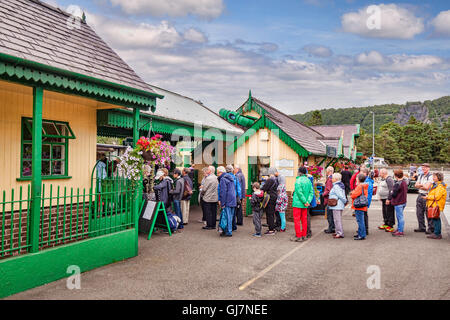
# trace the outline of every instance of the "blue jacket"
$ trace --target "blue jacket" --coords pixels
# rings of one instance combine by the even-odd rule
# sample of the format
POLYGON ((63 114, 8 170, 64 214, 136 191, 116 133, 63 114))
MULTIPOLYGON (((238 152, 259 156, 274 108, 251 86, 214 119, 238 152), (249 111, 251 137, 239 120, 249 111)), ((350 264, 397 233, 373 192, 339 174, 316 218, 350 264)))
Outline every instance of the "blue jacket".
POLYGON ((239 198, 245 198, 246 192, 246 187, 245 176, 243 174, 241 169, 239 169, 238 173, 236 174, 236 178, 237 176, 241 189, 240 187, 241 193, 241 197, 239 198))
POLYGON ((337 205, 333 207, 328 207, 333 210, 344 210, 347 199, 345 193, 345 185, 341 182, 340 181, 334 183, 332 188, 329 194, 329 199, 337 199, 338 201, 337 205))
POLYGON ((219 180, 219 200, 221 204, 221 207, 235 207, 237 206, 236 197, 236 191, 235 187, 234 178, 231 174, 227 173, 224 173, 220 175, 219 180))
POLYGON ((373 188, 374 180, 369 177, 367 177, 365 181, 368 185, 368 208, 370 207, 372 199, 373 193, 373 188))
POLYGON ((230 173, 228 174, 232 176, 234 180, 234 184, 236 193, 236 196, 239 197, 240 200, 242 197, 241 191, 241 187, 238 177, 233 174, 234 173, 230 173))

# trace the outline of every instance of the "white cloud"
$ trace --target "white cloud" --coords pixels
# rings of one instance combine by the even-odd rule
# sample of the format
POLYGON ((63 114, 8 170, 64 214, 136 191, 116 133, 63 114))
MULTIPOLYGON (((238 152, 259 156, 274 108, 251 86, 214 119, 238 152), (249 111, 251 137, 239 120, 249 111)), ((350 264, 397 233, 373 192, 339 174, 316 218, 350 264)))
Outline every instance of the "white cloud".
POLYGON ((174 17, 185 16, 190 14, 207 19, 216 18, 221 15, 225 7, 223 0, 109 0, 113 6, 119 6, 125 13, 130 14, 160 16, 164 16, 166 15, 174 17))
POLYGON ((450 36, 450 10, 446 11, 441 11, 437 17, 433 19, 431 23, 434 28, 434 30, 435 34, 445 36, 450 36))
POLYGON ((329 48, 324 46, 316 45, 311 44, 313 45, 308 45, 303 47, 303 50, 309 54, 310 56, 323 58, 327 58, 332 56, 333 54, 332 50, 329 48))
POLYGON ((185 31, 183 35, 184 39, 192 42, 199 43, 203 43, 207 42, 207 39, 205 35, 200 31, 193 28, 191 28, 186 31, 185 31))
POLYGON ((357 12, 352 12, 344 14, 341 18, 342 29, 344 32, 353 33, 365 37, 395 39, 411 39, 424 31, 424 25, 423 18, 417 17, 412 11, 394 4, 381 4, 377 6, 379 10, 379 26, 375 23, 371 23, 373 17, 376 19, 376 11, 367 12, 368 7, 364 7, 357 12))
POLYGON ((358 64, 365 65, 372 65, 370 66, 378 65, 382 65, 386 62, 382 54, 376 51, 372 51, 368 53, 362 53, 358 55, 357 54, 356 60, 358 64))

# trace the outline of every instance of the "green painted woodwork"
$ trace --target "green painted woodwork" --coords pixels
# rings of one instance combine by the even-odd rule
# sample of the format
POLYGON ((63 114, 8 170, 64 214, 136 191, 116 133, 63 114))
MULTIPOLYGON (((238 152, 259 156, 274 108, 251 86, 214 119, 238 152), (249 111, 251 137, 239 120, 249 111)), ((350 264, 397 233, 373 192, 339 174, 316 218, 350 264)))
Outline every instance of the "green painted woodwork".
MULTIPOLYGON (((49 158, 42 159, 42 164, 47 163, 50 171, 50 175, 42 175, 42 180, 57 179, 70 179, 68 171, 68 161, 69 159, 68 154, 69 146, 68 139, 75 139, 75 135, 67 122, 49 120, 43 119, 42 136, 43 140, 42 145, 42 154, 45 154, 44 148, 48 147, 49 158), (54 174, 54 168, 55 162, 62 162, 64 165, 64 174, 54 174), (59 158, 55 157, 54 151, 58 147, 64 148, 64 155, 59 158), (44 125, 53 125, 52 129, 56 134, 49 134, 44 125), (56 139, 61 139, 61 141, 53 141, 56 139)), ((27 156, 25 152, 26 146, 32 146, 33 119, 31 118, 22 117, 21 140, 21 151, 20 172, 20 176, 17 180, 22 181, 31 180, 31 176, 24 176, 24 162, 32 162, 32 153, 27 156), (27 138, 31 135, 31 139, 27 138)))
POLYGON ((170 237, 172 234, 168 220, 164 203, 162 202, 158 202, 155 212, 153 216, 153 220, 152 223, 147 240, 150 240, 154 230, 155 225, 156 226, 167 230, 169 234, 170 237), (161 214, 163 214, 165 224, 160 224, 156 223, 157 221, 157 217, 161 214))
POLYGON ((136 146, 139 139, 140 138, 139 133, 139 121, 140 113, 138 109, 134 109, 133 112, 133 145, 136 146))
POLYGON ((220 116, 227 121, 232 124, 239 125, 245 127, 251 127, 253 124, 257 119, 251 118, 241 115, 238 113, 230 110, 224 109, 222 108, 219 112, 220 116))
MULTIPOLYGON (((158 116, 141 113, 139 123, 140 133, 146 136, 151 127, 153 133, 171 134, 175 132, 187 133, 193 137, 209 140, 234 141, 236 136, 225 132, 218 133, 217 128, 202 127, 202 130, 197 129, 192 123, 170 119, 163 118, 158 116)), ((97 120, 98 136, 119 137, 123 137, 130 136, 131 132, 128 130, 133 128, 133 118, 132 111, 115 109, 117 110, 97 110, 97 120)))
MULTIPOLYGON (((72 275, 67 273, 67 268, 72 265, 76 265, 83 272, 112 263, 131 258, 136 256, 135 247, 135 243, 136 233, 134 229, 130 229, 111 234, 77 242, 66 245, 44 250, 37 253, 32 253, 6 259, 0 261, 0 298, 4 297, 58 280, 64 278, 72 275)), ((83 280, 81 280, 81 285, 83 288, 83 280)))
POLYGON ((307 157, 313 153, 309 152, 287 134, 277 125, 271 120, 267 117, 263 115, 256 121, 252 127, 251 127, 232 144, 227 148, 229 153, 232 154, 260 129, 267 128, 273 132, 277 137, 285 143, 298 154, 303 157, 307 157))
POLYGON ((33 115, 32 138, 33 142, 32 147, 32 169, 31 192, 31 201, 30 224, 29 228, 31 245, 30 252, 37 252, 39 249, 39 234, 40 212, 40 203, 42 195, 42 191, 41 187, 42 181, 42 135, 42 119, 43 97, 43 87, 33 87, 33 115))
POLYGON ((14 82, 30 86, 39 86, 47 90, 68 94, 73 94, 95 99, 95 100, 116 105, 155 111, 156 105, 156 98, 163 98, 163 96, 150 92, 99 79, 38 63, 31 61, 0 53, 0 79, 14 82))

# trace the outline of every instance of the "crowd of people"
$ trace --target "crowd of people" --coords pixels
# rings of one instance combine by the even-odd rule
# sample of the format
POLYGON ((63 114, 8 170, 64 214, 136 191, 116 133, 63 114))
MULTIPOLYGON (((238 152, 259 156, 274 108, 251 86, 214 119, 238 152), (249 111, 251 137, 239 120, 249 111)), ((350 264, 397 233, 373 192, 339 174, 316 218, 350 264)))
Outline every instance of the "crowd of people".
MULTIPOLYGON (((373 197, 376 193, 381 202, 383 223, 378 229, 390 233, 395 237, 403 237, 405 233, 405 223, 404 212, 407 202, 408 182, 402 170, 394 170, 393 176, 388 175, 388 170, 384 168, 376 172, 362 165, 353 172, 346 167, 339 173, 332 167, 326 168, 326 180, 323 195, 323 204, 325 208, 328 225, 324 232, 331 235, 335 239, 345 238, 342 216, 346 207, 351 207, 358 228, 353 240, 365 240, 369 234, 369 221, 368 210, 371 206, 373 197), (379 181, 378 186, 374 186, 375 175, 379 181)), ((239 165, 217 166, 210 166, 203 168, 203 177, 199 189, 199 200, 203 215, 201 221, 205 230, 221 230, 220 236, 231 237, 238 227, 243 225, 243 205, 246 195, 246 180, 239 165)), ((267 236, 286 231, 286 213, 289 203, 286 188, 286 179, 274 168, 269 168, 267 178, 262 183, 254 182, 251 187, 253 191, 250 202, 254 227, 253 237, 267 236), (266 225, 261 221, 266 214, 266 225), (264 225, 268 229, 263 232, 264 225)), ((416 202, 418 228, 413 231, 426 233, 430 239, 442 239, 440 214, 444 209, 447 197, 447 192, 443 174, 439 172, 430 173, 430 165, 425 163, 415 185, 419 192, 416 202)), ((171 179, 166 169, 157 170, 154 189, 158 200, 164 202, 166 208, 171 208, 173 203, 174 213, 180 220, 178 230, 189 222, 189 206, 193 185, 189 167, 182 170, 176 168, 171 179)), ((320 201, 315 191, 313 177, 308 173, 308 166, 301 166, 298 171, 292 198, 292 206, 295 233, 291 241, 302 242, 311 237, 310 208, 316 206, 320 201)))

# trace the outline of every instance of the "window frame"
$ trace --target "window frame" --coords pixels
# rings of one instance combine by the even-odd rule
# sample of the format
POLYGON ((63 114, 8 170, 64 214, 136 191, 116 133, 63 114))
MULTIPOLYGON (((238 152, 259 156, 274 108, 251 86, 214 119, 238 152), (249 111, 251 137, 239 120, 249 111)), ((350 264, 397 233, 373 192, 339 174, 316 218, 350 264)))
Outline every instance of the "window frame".
MULTIPOLYGON (((52 134, 47 134, 44 127, 42 129, 42 145, 48 145, 50 149, 50 154, 48 159, 41 159, 41 167, 44 162, 48 162, 49 164, 50 175, 42 175, 42 180, 61 179, 70 179, 69 173, 68 157, 69 153, 69 139, 76 139, 76 138, 68 122, 43 119, 43 123, 52 123, 57 131, 58 135, 52 134), (53 151, 54 146, 62 146, 65 150, 60 154, 64 155, 63 159, 54 158, 53 151), (64 162, 62 167, 64 170, 64 174, 53 174, 55 161, 64 162), (68 132, 62 135, 57 125, 62 125, 66 127, 68 132), (45 141, 44 138, 52 138, 65 139, 61 142, 45 141)), ((24 161, 32 161, 32 159, 24 158, 25 144, 33 144, 32 140, 24 140, 24 131, 27 130, 32 134, 32 118, 26 117, 22 117, 21 122, 21 140, 20 173, 20 178, 16 179, 19 181, 31 180, 31 176, 23 176, 23 168, 24 161)))

